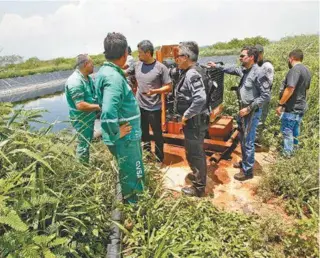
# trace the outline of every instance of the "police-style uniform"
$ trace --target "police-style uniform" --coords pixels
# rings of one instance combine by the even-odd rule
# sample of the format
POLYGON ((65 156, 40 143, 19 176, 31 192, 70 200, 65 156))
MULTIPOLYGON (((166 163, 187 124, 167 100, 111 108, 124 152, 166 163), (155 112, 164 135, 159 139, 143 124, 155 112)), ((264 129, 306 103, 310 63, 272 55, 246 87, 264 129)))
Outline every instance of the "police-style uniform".
POLYGON ((261 68, 256 63, 249 69, 243 68, 245 67, 227 66, 217 64, 215 68, 222 70, 223 72, 241 77, 241 80, 239 86, 239 90, 242 108, 249 107, 252 112, 242 119, 238 118, 238 124, 244 123, 244 128, 245 132, 240 131, 240 134, 242 157, 241 167, 245 176, 249 177, 253 177, 253 171, 255 151, 254 143, 256 135, 256 131, 261 114, 261 110, 264 103, 270 100, 270 89, 272 83, 261 68))
POLYGON ((209 122, 209 111, 207 105, 205 85, 204 84, 201 75, 196 71, 194 67, 192 67, 182 72, 179 81, 175 88, 176 103, 175 104, 178 113, 188 119, 185 126, 183 128, 185 139, 185 143, 186 157, 193 174, 192 181, 193 185, 199 193, 204 193, 206 182, 207 169, 206 160, 206 156, 203 147, 205 137, 209 122))

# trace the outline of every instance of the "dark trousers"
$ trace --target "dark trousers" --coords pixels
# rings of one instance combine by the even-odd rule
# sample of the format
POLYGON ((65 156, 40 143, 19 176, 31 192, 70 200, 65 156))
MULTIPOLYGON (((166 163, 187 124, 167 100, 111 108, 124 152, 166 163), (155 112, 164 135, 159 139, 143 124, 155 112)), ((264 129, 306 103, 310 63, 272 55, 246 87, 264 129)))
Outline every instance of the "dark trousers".
POLYGON ((206 160, 206 156, 204 150, 204 140, 208 127, 209 120, 209 116, 205 115, 198 115, 188 120, 186 126, 183 127, 183 131, 185 136, 185 143, 186 157, 193 174, 195 177, 195 181, 192 182, 194 186, 200 191, 204 191, 206 185, 207 167, 206 160))
POLYGON ((149 132, 149 125, 151 125, 152 130, 155 143, 155 154, 159 162, 163 162, 164 156, 164 150, 163 152, 164 145, 164 141, 162 133, 161 120, 161 110, 151 111, 150 111, 140 108, 141 114, 141 121, 142 137, 142 141, 144 144, 144 149, 147 151, 151 152, 151 138, 149 132))

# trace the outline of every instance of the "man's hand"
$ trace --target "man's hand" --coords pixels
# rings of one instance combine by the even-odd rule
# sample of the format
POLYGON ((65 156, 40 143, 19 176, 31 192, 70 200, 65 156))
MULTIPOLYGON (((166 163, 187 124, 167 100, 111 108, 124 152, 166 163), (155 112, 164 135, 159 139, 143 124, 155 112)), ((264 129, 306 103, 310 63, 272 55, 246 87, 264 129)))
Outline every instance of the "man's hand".
POLYGON ((249 114, 251 110, 249 110, 251 109, 247 107, 242 109, 241 109, 239 113, 239 116, 242 117, 243 117, 249 114))
POLYGON ((120 126, 120 138, 121 138, 125 136, 130 133, 132 128, 128 122, 120 126))
POLYGON ((97 111, 101 111, 100 106, 97 104, 91 104, 84 101, 83 101, 76 103, 76 108, 81 111, 90 112, 97 111))
POLYGON ((152 96, 150 95, 159 94, 155 91, 157 90, 151 89, 150 91, 145 94, 148 96, 152 96))
POLYGON ((282 106, 278 106, 276 109, 276 113, 279 117, 283 111, 284 108, 282 106))
POLYGON ((188 119, 183 116, 182 119, 182 121, 181 121, 183 125, 186 125, 186 123, 188 119))
POLYGON ((121 68, 124 70, 128 68, 130 67, 128 66, 130 65, 126 64, 121 68))
POLYGON ((216 67, 216 63, 211 61, 206 64, 209 66, 215 68, 216 67))

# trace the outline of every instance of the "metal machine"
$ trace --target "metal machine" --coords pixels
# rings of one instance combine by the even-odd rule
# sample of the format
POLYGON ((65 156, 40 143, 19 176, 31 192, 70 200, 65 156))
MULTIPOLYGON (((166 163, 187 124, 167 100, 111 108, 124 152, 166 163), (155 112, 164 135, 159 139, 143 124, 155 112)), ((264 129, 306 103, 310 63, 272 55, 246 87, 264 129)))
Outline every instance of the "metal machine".
MULTIPOLYGON (((228 158, 236 146, 237 142, 238 131, 233 126, 233 118, 229 116, 222 116, 223 106, 224 73, 214 68, 204 68, 208 77, 212 80, 215 86, 215 89, 210 100, 211 113, 210 114, 210 122, 207 136, 204 143, 206 152, 210 157, 210 162, 217 163, 222 158, 228 158)), ((184 137, 182 129, 181 117, 175 112, 174 103, 175 96, 174 91, 175 86, 178 82, 176 76, 171 76, 173 81, 173 91, 167 94, 162 94, 161 98, 162 100, 162 127, 163 133, 166 143, 182 145, 183 143, 184 137)), ((178 54, 178 45, 165 45, 160 47, 160 49, 156 51, 156 59, 160 62, 164 63, 170 70, 175 68, 175 59, 178 54)))

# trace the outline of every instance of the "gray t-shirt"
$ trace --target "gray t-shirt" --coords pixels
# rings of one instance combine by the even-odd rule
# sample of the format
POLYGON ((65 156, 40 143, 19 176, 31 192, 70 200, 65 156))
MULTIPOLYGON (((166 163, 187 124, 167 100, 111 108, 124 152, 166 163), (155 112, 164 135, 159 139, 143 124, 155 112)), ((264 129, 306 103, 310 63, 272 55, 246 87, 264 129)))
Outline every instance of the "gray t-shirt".
POLYGON ((160 110, 161 108, 161 94, 155 94, 151 96, 144 94, 148 92, 152 89, 160 89, 163 85, 171 83, 171 79, 169 75, 169 70, 165 65, 160 62, 156 61, 151 64, 146 64, 140 61, 138 61, 132 69, 128 68, 127 73, 130 75, 135 75, 138 85, 136 96, 139 106, 144 109, 149 111, 160 110))
MULTIPOLYGON (((306 90, 309 89, 311 81, 311 74, 308 68, 300 63, 290 69, 286 77, 285 81, 283 85, 284 89, 289 86, 295 88, 293 93, 285 105, 285 112, 294 113, 304 113, 307 107, 306 100, 306 90)), ((281 99, 283 92, 283 90, 280 95, 281 99)))

